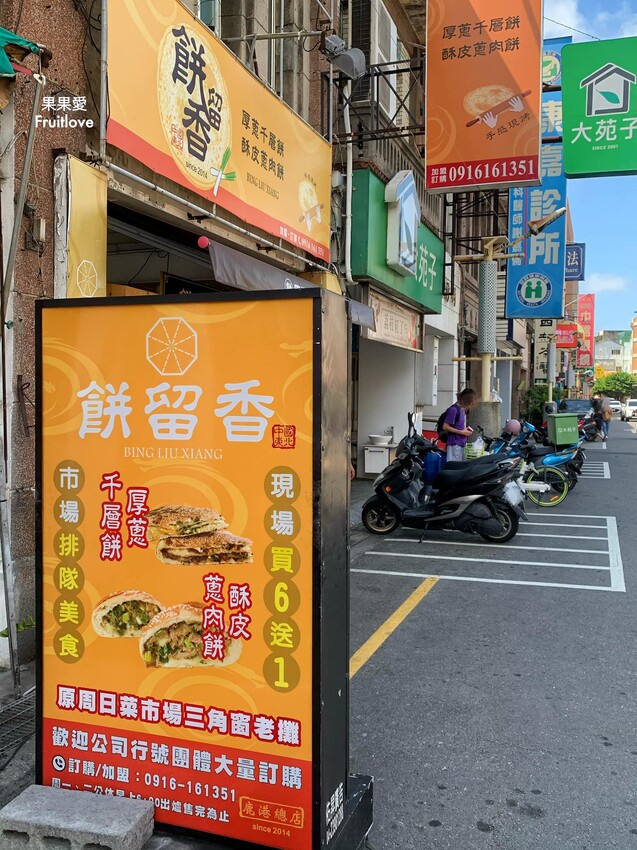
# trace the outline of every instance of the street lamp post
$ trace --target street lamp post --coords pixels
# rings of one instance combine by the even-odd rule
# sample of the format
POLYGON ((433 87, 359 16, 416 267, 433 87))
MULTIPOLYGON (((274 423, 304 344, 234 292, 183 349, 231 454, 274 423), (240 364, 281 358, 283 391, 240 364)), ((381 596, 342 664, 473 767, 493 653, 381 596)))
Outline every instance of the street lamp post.
MULTIPOLYGON (((482 402, 490 402, 492 362, 504 360, 521 360, 521 356, 516 355, 496 357, 496 323, 497 315, 496 304, 498 261, 516 257, 508 251, 513 247, 528 238, 539 234, 547 227, 566 213, 566 207, 562 207, 544 218, 528 222, 527 232, 513 241, 509 241, 507 236, 483 237, 483 253, 478 255, 464 255, 453 258, 455 261, 463 263, 477 262, 479 266, 479 304, 478 327, 478 350, 480 357, 463 357, 453 358, 454 361, 482 361, 482 402)), ((549 381, 549 393, 552 385, 549 381)))

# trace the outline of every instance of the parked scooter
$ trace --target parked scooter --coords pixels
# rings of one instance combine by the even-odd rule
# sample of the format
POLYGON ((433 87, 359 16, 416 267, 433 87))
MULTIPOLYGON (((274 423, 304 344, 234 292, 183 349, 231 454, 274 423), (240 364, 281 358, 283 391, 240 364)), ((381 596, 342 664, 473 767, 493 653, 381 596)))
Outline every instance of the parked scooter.
POLYGON ((362 521, 368 531, 379 535, 389 534, 401 526, 419 529, 451 529, 479 535, 488 542, 505 543, 517 534, 520 518, 527 519, 521 504, 525 496, 516 479, 516 471, 521 459, 489 456, 466 462, 448 462, 431 484, 423 483, 423 464, 425 455, 434 448, 432 443, 416 434, 413 414, 408 414, 409 434, 399 443, 396 459, 374 481, 374 495, 363 504, 362 521))
POLYGON ((489 441, 489 450, 493 453, 503 453, 509 457, 522 455, 528 461, 533 462, 536 467, 547 467, 558 469, 568 477, 569 489, 573 489, 581 473, 585 457, 582 447, 583 436, 574 445, 557 448, 549 443, 548 434, 544 431, 523 420, 512 419, 508 421, 500 437, 489 441))

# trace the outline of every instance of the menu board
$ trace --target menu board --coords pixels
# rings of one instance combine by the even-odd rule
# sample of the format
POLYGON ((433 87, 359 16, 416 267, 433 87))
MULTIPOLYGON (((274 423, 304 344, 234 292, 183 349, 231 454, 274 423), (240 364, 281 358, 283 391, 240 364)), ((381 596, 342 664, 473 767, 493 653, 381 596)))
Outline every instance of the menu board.
POLYGON ((313 463, 315 438, 314 296, 256 298, 239 294, 208 299, 46 303, 40 309, 39 586, 41 609, 41 713, 39 727, 39 768, 43 784, 110 795, 153 799, 157 822, 289 850, 313 846, 313 463))

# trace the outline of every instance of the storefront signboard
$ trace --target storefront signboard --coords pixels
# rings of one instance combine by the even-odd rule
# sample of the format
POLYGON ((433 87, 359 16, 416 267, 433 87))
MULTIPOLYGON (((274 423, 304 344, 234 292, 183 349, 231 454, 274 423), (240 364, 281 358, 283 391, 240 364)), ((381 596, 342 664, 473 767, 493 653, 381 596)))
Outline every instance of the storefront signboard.
POLYGON ((325 552, 324 522, 342 549, 346 531, 347 411, 331 416, 339 431, 328 436, 320 388, 329 368, 330 390, 346 391, 345 341, 347 320, 342 298, 314 289, 280 293, 218 295, 207 299, 122 299, 113 303, 45 302, 39 309, 40 369, 39 494, 41 501, 39 566, 41 705, 38 732, 38 781, 58 787, 153 799, 158 823, 288 850, 328 847, 342 825, 347 804, 347 723, 346 556, 325 552), (317 581, 322 558, 330 556, 330 583, 317 581), (324 514, 320 494, 326 487, 337 510, 324 514), (321 624, 322 604, 330 605, 329 636, 321 624), (320 444, 330 443, 332 478, 320 444), (330 672, 321 667, 323 655, 329 658, 330 672))
POLYGON ((548 369, 548 347, 550 343, 555 341, 557 321, 553 319, 536 319, 534 323, 534 384, 543 384, 547 383, 548 369))
POLYGON ((106 296, 107 274, 107 180, 106 173, 73 157, 68 157, 66 178, 68 203, 67 266, 66 296, 70 298, 91 298, 106 296))
POLYGON ((556 348, 561 349, 577 349, 577 344, 578 324, 574 322, 575 323, 558 323, 556 329, 556 348))
MULTIPOLYGON (((559 318, 563 317, 566 219, 563 215, 538 235, 523 240, 510 250, 514 257, 507 262, 506 316, 510 318, 559 318)), ((515 188, 509 192, 509 237, 515 240, 528 231, 529 222, 543 218, 566 205, 566 181, 563 170, 563 148, 562 144, 544 143, 541 152, 541 186, 536 188, 515 188)))
POLYGON ((331 146, 252 74, 216 36, 176 0, 156 0, 152 3, 121 0, 108 3, 108 77, 110 109, 106 140, 157 172, 253 225, 324 260, 330 260, 330 202, 331 146))
POLYGON ((444 242, 420 220, 418 231, 415 275, 405 276, 389 266, 387 262, 388 250, 386 235, 388 231, 388 205, 385 201, 385 184, 368 169, 355 170, 353 177, 355 191, 352 212, 352 272, 355 277, 362 278, 381 284, 417 305, 421 305, 427 313, 441 313, 444 275, 444 242))
POLYGON ((369 296, 369 306, 373 308, 376 331, 368 329, 364 332, 368 339, 376 340, 420 352, 423 348, 423 319, 422 314, 397 303, 393 300, 370 289, 369 296))
POLYGON ((564 128, 565 170, 567 177, 607 176, 633 174, 637 172, 637 37, 585 42, 569 45, 563 49, 562 83, 564 98, 563 124, 564 128))
POLYGON ((585 243, 567 243, 566 249, 565 276, 565 281, 583 281, 585 278, 585 243))
POLYGON ((427 0, 427 70, 426 123, 427 145, 426 184, 429 191, 447 192, 489 187, 538 184, 539 180, 539 162, 542 62, 542 0, 427 0))
POLYGON ((580 327, 578 334, 577 367, 584 367, 589 368, 594 366, 595 360, 594 334, 595 320, 595 294, 584 294, 578 296, 578 323, 580 327))

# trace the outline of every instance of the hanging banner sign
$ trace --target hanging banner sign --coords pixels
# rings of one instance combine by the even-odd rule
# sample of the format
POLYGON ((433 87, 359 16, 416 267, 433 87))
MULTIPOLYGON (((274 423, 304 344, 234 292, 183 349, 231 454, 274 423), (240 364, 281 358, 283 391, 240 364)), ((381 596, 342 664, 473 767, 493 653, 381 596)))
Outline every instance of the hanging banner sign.
POLYGON ((215 35, 176 0, 155 0, 151 3, 140 3, 135 0, 120 0, 108 3, 108 79, 110 108, 106 139, 153 170, 257 227, 326 261, 330 256, 330 189, 332 146, 259 82, 215 35))
POLYGON ((563 51, 564 135, 565 155, 565 170, 568 177, 637 174, 637 37, 577 43, 566 46, 563 51))
POLYGON ((68 251, 66 296, 70 298, 79 297, 93 298, 106 295, 107 254, 107 174, 71 156, 68 159, 68 251))
POLYGON ((565 281, 583 281, 585 278, 585 243, 567 243, 566 251, 565 272, 565 281))
POLYGON ((556 330, 556 347, 559 349, 577 349, 578 323, 558 323, 556 330))
MULTIPOLYGON (((561 216, 538 235, 525 239, 509 251, 516 255, 507 261, 506 317, 511 318, 559 318, 563 317, 566 218, 561 216)), ((510 191, 509 210, 509 234, 511 239, 518 238, 528 231, 528 223, 546 216, 566 205, 566 181, 563 171, 563 150, 561 144, 544 144, 542 148, 541 170, 542 178, 542 187, 530 189, 515 188, 510 191)))
POLYGON ((512 185, 536 185, 539 181, 540 116, 541 108, 542 0, 528 0, 512 3, 508 0, 429 0, 427 7, 427 66, 426 121, 427 149, 426 186, 429 191, 440 192, 512 185))
MULTIPOLYGON (((330 561, 334 573, 327 588, 319 583, 323 545, 319 517, 345 535, 347 511, 328 513, 320 498, 323 464, 342 471, 345 506, 346 442, 328 434, 318 404, 325 347, 336 358, 336 331, 345 339, 346 317, 340 297, 314 289, 282 294, 216 296, 206 301, 137 299, 134 304, 39 304, 41 434, 39 438, 41 515, 38 576, 41 599, 39 781, 46 785, 154 800, 157 822, 284 850, 327 848, 346 819, 347 719, 346 562, 330 561), (317 629, 323 603, 330 607, 330 628, 317 629), (329 464, 321 454, 322 439, 335 444, 329 464), (321 659, 329 657, 331 671, 319 674, 321 659)), ((329 381, 345 393, 347 373, 331 364, 329 381)), ((323 487, 335 495, 338 481, 323 479, 323 487)), ((345 433, 346 415, 332 420, 345 433)))
POLYGON ((540 384, 547 383, 548 369, 548 349, 549 343, 555 341, 557 321, 553 319, 537 319, 534 323, 534 384, 540 384))
POLYGON ((578 334, 577 367, 593 367, 595 362, 594 347, 595 303, 595 294, 584 294, 578 296, 578 321, 579 327, 578 334))

